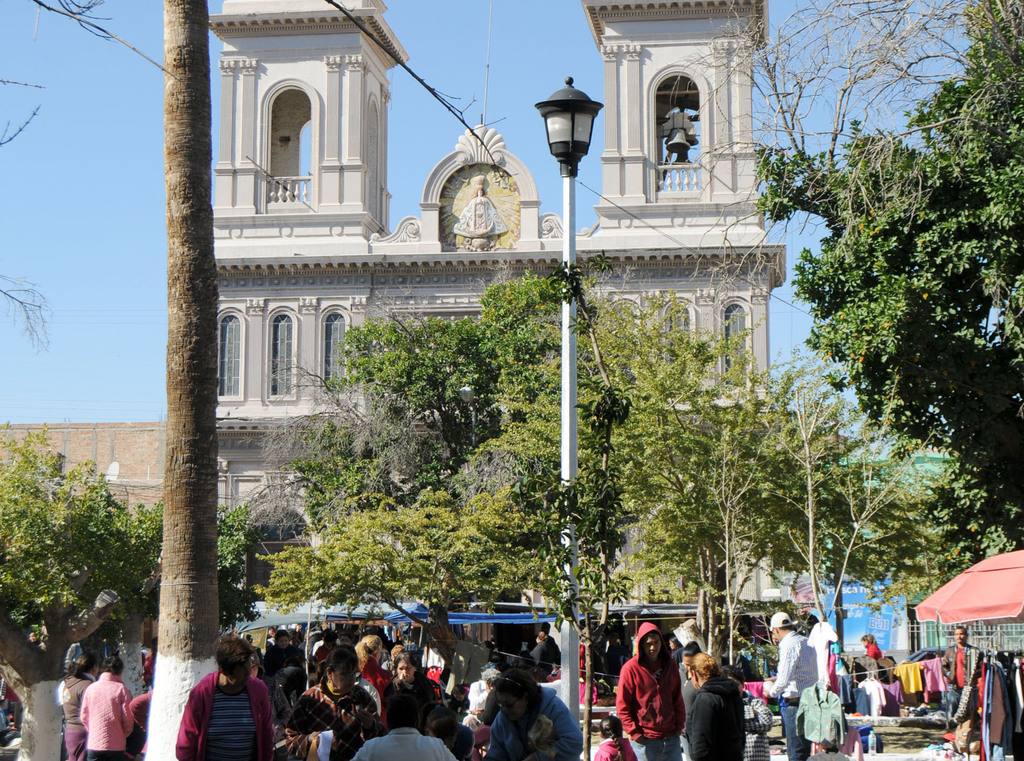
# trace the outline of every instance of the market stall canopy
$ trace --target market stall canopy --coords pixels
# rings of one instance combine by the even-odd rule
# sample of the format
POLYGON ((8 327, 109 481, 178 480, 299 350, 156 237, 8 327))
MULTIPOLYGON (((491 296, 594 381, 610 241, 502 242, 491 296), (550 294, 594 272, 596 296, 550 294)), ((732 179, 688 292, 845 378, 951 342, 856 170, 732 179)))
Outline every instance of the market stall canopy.
POLYGON ((916 606, 917 618, 922 621, 936 621, 947 624, 971 622, 994 623, 1024 623, 1024 549, 987 558, 968 569, 944 585, 916 606))
MULTIPOLYGON (((339 605, 327 606, 317 603, 300 607, 284 612, 267 607, 264 603, 256 603, 258 619, 248 622, 240 622, 237 629, 241 632, 270 627, 302 625, 310 621, 323 621, 344 622, 368 620, 384 620, 394 624, 410 623, 412 619, 404 613, 388 606, 371 607, 367 606, 348 607, 339 605)), ((542 610, 517 612, 494 612, 480 611, 449 613, 449 623, 453 625, 483 623, 506 624, 530 624, 555 621, 555 616, 542 610)), ((402 607, 422 620, 426 620, 428 612, 426 606, 417 601, 402 607)))

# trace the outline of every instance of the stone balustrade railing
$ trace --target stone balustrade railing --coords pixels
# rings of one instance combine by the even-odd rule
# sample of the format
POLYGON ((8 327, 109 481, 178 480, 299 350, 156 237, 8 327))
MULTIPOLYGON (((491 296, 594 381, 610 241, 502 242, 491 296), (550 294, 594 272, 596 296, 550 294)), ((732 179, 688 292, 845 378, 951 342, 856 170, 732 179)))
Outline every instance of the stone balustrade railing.
POLYGON ((265 179, 267 204, 310 204, 311 176, 299 176, 297 177, 275 177, 265 179))
POLYGON ((658 192, 680 193, 697 192, 701 190, 702 182, 702 170, 698 164, 663 164, 658 166, 658 192))

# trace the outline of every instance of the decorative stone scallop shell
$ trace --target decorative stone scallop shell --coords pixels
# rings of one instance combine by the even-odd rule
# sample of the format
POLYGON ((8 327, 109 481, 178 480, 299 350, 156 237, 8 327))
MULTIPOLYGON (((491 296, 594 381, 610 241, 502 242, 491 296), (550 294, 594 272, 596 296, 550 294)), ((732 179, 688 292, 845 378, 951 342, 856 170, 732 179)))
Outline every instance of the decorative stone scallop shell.
POLYGON ((455 150, 459 157, 459 163, 464 165, 473 164, 490 164, 501 166, 505 165, 505 154, 506 148, 503 136, 497 130, 480 125, 471 132, 467 130, 459 138, 455 150), (480 137, 480 141, 473 136, 473 132, 480 137))

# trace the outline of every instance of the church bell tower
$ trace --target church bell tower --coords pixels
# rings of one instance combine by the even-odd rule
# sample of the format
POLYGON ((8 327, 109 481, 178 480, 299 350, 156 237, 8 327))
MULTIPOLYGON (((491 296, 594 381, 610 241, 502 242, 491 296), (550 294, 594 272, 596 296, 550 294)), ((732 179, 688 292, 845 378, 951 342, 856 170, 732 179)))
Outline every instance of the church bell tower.
POLYGON ((305 252, 333 241, 365 253, 368 237, 388 230, 387 135, 388 70, 407 57, 383 18, 385 7, 381 0, 345 0, 352 15, 384 45, 371 41, 350 18, 320 0, 225 0, 222 13, 211 16, 211 28, 224 43, 220 63, 221 86, 218 157, 215 167, 215 223, 218 237, 248 241, 257 248, 269 238, 291 237, 305 252))

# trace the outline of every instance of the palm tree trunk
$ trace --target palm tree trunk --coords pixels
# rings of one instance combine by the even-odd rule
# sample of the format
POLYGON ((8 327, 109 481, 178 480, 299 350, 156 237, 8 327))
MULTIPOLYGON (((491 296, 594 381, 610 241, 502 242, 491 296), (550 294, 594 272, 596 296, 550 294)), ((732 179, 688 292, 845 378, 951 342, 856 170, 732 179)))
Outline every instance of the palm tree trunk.
POLYGON ((159 641, 148 758, 153 761, 173 760, 176 733, 188 692, 211 667, 218 622, 216 551, 217 542, 216 335, 217 288, 213 246, 211 192, 211 116, 208 38, 209 16, 206 0, 164 0, 165 47, 165 170, 168 252, 167 447, 164 483, 163 557, 160 602, 159 641))

